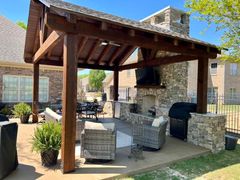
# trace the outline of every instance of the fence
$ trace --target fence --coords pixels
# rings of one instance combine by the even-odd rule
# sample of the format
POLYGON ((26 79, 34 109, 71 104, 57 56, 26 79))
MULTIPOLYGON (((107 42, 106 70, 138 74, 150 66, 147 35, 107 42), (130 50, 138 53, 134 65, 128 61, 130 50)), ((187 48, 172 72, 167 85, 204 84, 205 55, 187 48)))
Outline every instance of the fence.
MULTIPOLYGON (((217 114, 223 114, 227 116, 226 128, 227 132, 233 135, 240 137, 240 94, 232 94, 220 95, 214 94, 216 95, 210 94, 212 95, 208 95, 208 112, 214 113, 217 114)), ((191 102, 196 102, 196 96, 190 96, 191 102)))

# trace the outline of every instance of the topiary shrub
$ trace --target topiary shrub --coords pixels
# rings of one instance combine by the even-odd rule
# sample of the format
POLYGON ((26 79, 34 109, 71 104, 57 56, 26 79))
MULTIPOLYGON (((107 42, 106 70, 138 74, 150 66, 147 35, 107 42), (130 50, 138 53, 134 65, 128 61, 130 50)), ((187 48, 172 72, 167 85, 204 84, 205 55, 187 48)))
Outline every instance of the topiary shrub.
POLYGON ((23 103, 19 103, 15 105, 14 104, 14 108, 12 112, 13 112, 14 116, 20 118, 21 122, 24 123, 28 123, 29 117, 31 113, 32 113, 31 108, 28 104, 21 102, 23 103))
POLYGON ((45 166, 51 166, 56 164, 59 151, 61 147, 61 126, 59 123, 49 122, 48 122, 39 127, 36 128, 34 132, 34 135, 32 139, 32 150, 36 152, 40 153, 42 161, 42 165, 45 166))

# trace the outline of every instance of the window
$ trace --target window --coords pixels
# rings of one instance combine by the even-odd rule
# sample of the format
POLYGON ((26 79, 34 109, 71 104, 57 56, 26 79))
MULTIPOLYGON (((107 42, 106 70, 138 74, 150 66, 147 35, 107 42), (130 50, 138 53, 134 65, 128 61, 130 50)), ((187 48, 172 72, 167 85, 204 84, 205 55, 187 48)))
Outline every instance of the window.
MULTIPOLYGON (((3 98, 2 98, 4 102, 30 102, 32 101, 33 81, 31 76, 20 76, 8 75, 4 75, 3 78, 3 98)), ((49 79, 45 77, 40 77, 39 82, 39 101, 42 102, 47 102, 48 100, 49 79)))
POLYGON ((237 63, 230 63, 230 75, 235 76, 238 74, 238 69, 237 71, 238 67, 237 63))
POLYGON ((217 73, 217 68, 218 64, 216 63, 211 63, 211 66, 210 71, 211 75, 216 75, 217 73))
POLYGON ((217 95, 218 91, 218 87, 212 87, 208 88, 208 96, 211 97, 215 97, 217 95))
POLYGON ((230 88, 230 99, 236 99, 236 88, 230 88))

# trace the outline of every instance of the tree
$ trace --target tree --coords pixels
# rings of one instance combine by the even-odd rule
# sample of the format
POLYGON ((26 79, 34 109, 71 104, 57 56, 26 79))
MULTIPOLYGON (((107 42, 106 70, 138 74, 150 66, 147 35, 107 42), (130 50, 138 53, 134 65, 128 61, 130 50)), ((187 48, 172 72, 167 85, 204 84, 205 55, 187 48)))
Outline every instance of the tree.
POLYGON ((21 27, 26 30, 27 29, 27 25, 23 22, 21 21, 17 21, 19 22, 15 23, 21 27))
POLYGON ((102 89, 102 82, 105 78, 106 76, 105 71, 101 70, 90 70, 89 77, 89 84, 92 89, 93 87, 93 89, 98 91, 102 89))
POLYGON ((223 60, 227 60, 231 61, 240 62, 240 1, 238 0, 186 0, 186 2, 185 6, 191 9, 190 13, 198 13, 198 18, 207 22, 208 22, 209 25, 213 23, 217 25, 216 30, 218 31, 222 31, 223 33, 221 40, 222 40, 221 49, 228 49, 228 51, 224 51, 222 57, 223 60))

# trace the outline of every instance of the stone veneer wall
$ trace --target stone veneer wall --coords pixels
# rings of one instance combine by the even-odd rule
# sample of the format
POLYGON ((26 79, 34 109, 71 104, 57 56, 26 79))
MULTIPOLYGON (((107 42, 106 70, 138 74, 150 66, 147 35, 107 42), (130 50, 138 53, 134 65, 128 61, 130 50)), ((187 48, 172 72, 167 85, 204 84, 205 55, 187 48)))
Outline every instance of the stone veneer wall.
MULTIPOLYGON (((55 102, 57 99, 61 98, 62 92, 62 71, 58 70, 46 70, 40 69, 40 76, 49 78, 49 102, 55 102)), ((0 102, 2 101, 2 97, 3 81, 3 75, 15 75, 32 76, 33 74, 33 70, 30 68, 26 68, 8 67, 0 67, 0 102)))
POLYGON ((225 149, 225 130, 226 116, 224 115, 218 115, 209 113, 207 114, 203 114, 191 113, 191 117, 188 122, 188 142, 209 149, 214 153, 216 153, 220 151, 225 149))
POLYGON ((186 62, 182 63, 177 63, 160 67, 160 76, 161 80, 166 86, 166 88, 138 88, 137 90, 137 94, 136 99, 138 106, 138 112, 142 112, 143 97, 147 95, 154 95, 156 98, 156 116, 160 116, 162 115, 166 118, 168 118, 168 112, 173 103, 181 101, 187 101, 187 80, 188 68, 188 64, 189 63, 186 62))

